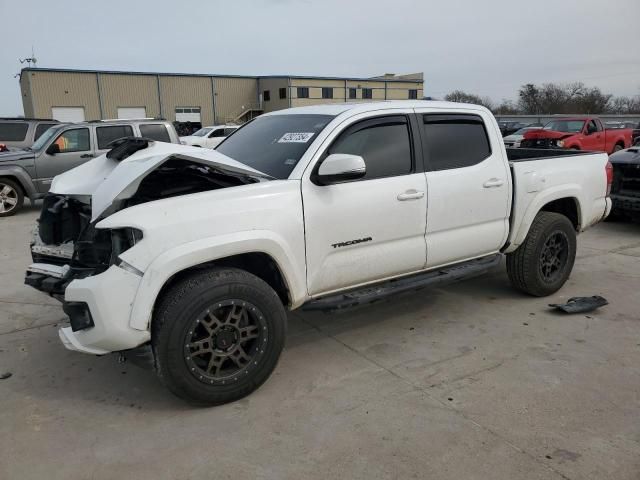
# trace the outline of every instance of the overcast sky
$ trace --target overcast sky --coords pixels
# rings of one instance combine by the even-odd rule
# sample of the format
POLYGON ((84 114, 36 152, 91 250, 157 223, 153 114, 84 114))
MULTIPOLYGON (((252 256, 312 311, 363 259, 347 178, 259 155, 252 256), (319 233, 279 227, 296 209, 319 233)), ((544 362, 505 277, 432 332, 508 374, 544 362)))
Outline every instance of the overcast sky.
POLYGON ((581 81, 617 95, 640 95, 640 0, 384 0, 226 0, 222 1, 148 0, 53 0, 0 0, 0 116, 23 113, 16 74, 21 68, 18 59, 30 56, 32 44, 40 67, 260 75, 279 74, 342 76, 371 76, 386 73, 425 72, 425 95, 440 97, 457 88, 498 100, 517 97, 517 87, 526 82, 568 82, 581 81))

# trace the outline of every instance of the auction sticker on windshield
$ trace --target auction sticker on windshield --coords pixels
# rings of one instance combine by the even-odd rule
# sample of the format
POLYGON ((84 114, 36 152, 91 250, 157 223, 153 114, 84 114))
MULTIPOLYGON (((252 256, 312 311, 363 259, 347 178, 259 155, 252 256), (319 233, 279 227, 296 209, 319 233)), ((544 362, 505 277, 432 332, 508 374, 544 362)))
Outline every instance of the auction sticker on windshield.
POLYGON ((314 134, 313 132, 294 132, 290 133, 286 133, 279 139, 277 143, 307 143, 311 139, 314 134))

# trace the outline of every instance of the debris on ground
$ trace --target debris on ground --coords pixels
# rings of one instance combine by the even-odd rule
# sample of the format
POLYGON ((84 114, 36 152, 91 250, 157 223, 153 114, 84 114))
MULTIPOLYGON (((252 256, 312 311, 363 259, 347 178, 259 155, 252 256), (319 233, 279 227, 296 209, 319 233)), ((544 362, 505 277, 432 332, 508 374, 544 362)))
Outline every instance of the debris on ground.
POLYGON ((592 311, 600 307, 608 304, 607 300, 600 296, 596 295, 589 297, 573 297, 563 304, 549 304, 549 306, 558 309, 567 313, 583 313, 592 311))
POLYGON ((10 372, 5 372, 0 374, 0 380, 2 380, 10 378, 12 375, 12 373, 10 372))

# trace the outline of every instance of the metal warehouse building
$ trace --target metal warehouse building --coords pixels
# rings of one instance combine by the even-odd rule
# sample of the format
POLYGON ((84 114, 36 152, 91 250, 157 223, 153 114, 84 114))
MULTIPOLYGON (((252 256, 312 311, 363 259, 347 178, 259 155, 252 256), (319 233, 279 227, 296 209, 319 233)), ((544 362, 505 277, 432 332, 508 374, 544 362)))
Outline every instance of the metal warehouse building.
POLYGON ((52 118, 62 121, 77 121, 120 118, 161 117, 171 121, 199 123, 205 125, 243 122, 261 113, 290 107, 316 104, 390 99, 391 100, 423 98, 423 74, 396 75, 388 74, 379 77, 365 78, 312 77, 300 76, 244 76, 57 69, 41 68, 26 68, 21 71, 20 82, 25 117, 52 118))

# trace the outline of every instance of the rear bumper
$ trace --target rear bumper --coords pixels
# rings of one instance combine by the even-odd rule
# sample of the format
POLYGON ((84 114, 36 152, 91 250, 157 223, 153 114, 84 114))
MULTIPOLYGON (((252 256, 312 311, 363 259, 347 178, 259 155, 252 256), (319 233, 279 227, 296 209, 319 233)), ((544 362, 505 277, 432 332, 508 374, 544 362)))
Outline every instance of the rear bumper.
POLYGON ((628 196, 616 194, 611 194, 611 198, 614 210, 619 211, 629 212, 633 212, 637 213, 640 212, 640 196, 628 196))

